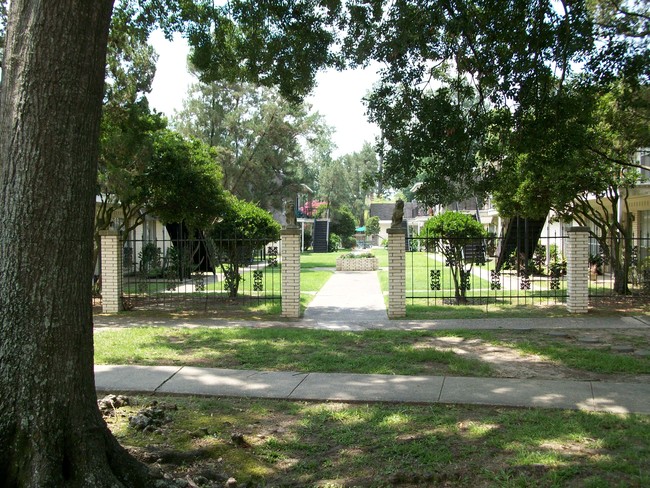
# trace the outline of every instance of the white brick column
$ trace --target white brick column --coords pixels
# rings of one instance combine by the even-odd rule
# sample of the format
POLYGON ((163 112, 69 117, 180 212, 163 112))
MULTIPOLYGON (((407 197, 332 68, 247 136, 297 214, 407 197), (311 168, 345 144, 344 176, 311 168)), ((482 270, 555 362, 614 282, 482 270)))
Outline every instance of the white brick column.
POLYGON ((122 310, 122 261, 123 251, 118 232, 111 230, 100 231, 101 245, 101 278, 102 312, 107 313, 115 313, 122 310))
POLYGON ((567 269, 567 279, 568 289, 567 308, 570 313, 587 313, 589 304, 589 229, 586 227, 573 227, 568 230, 567 269))
POLYGON ((405 240, 406 236, 405 229, 401 228, 388 228, 388 252, 389 274, 389 288, 388 317, 392 319, 405 317, 406 313, 406 301, 405 297, 406 293, 406 271, 405 240))
POLYGON ((299 228, 286 228, 281 231, 281 256, 282 262, 281 275, 282 297, 282 317, 295 318, 300 317, 300 260, 301 232, 299 228))

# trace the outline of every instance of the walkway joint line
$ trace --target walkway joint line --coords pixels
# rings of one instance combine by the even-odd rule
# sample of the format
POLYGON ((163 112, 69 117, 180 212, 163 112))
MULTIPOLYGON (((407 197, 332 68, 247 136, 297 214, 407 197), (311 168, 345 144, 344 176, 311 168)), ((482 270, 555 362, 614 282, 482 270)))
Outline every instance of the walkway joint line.
POLYGON ((166 379, 157 387, 153 390, 153 394, 157 394, 155 393, 161 388, 177 374, 185 367, 183 366, 182 366, 172 374, 166 379))
POLYGON ((647 322, 640 317, 638 316, 633 316, 632 318, 639 322, 643 325, 647 327, 650 327, 650 323, 647 322))
POLYGON ((443 376, 442 382, 436 403, 440 403, 440 402, 446 379, 446 376, 443 376))
POLYGON ((311 373, 307 373, 304 377, 292 390, 287 396, 286 398, 289 399, 308 377, 310 374, 311 373))

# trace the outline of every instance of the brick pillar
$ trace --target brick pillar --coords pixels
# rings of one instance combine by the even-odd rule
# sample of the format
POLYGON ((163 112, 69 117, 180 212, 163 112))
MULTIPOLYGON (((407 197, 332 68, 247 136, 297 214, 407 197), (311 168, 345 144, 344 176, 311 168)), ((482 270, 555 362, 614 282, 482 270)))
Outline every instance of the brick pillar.
POLYGON ((405 229, 401 228, 388 228, 388 252, 389 274, 389 292, 388 317, 392 319, 405 317, 406 313, 406 300, 405 298, 406 276, 405 240, 406 236, 405 229))
POLYGON ((300 317, 300 258, 301 232, 299 228, 286 228, 281 231, 281 255, 282 261, 281 275, 282 297, 282 317, 295 318, 300 317))
POLYGON ((122 258, 123 254, 122 245, 117 231, 112 230, 100 231, 101 245, 101 250, 102 312, 107 313, 115 313, 122 310, 122 258))
POLYGON ((567 308, 570 313, 588 313, 589 297, 589 229, 586 227, 573 227, 568 230, 567 269, 568 294, 567 303, 567 308))

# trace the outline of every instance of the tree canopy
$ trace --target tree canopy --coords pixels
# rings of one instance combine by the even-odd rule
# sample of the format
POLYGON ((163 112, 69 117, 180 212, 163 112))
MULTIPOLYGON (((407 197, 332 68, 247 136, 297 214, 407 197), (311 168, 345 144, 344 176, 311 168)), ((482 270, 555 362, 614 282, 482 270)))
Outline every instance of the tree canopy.
POLYGON ((548 2, 495 0, 485 1, 454 0, 435 4, 404 0, 387 5, 383 13, 378 2, 358 13, 357 30, 346 46, 360 61, 372 58, 385 63, 380 82, 368 99, 369 115, 380 126, 384 140, 384 180, 396 187, 404 187, 416 176, 421 183, 417 196, 426 203, 446 203, 461 196, 488 190, 493 176, 499 172, 504 154, 525 155, 526 160, 539 167, 550 168, 561 165, 567 148, 581 150, 580 139, 573 136, 592 106, 571 96, 579 87, 583 94, 606 89, 615 81, 624 85, 629 94, 647 85, 650 67, 647 31, 648 7, 643 2, 605 1, 548 2))
POLYGON ((237 197, 259 204, 262 208, 279 210, 283 208, 283 201, 292 199, 301 191, 303 183, 309 184, 305 177, 308 164, 303 146, 317 138, 322 129, 322 123, 318 114, 310 114, 305 104, 287 102, 276 90, 247 83, 231 83, 216 82, 208 84, 199 83, 191 87, 183 108, 174 119, 174 126, 183 134, 198 138, 216 149, 223 172, 225 188, 237 197))
POLYGON ((223 191, 221 183, 221 172, 216 160, 216 155, 213 150, 198 140, 188 140, 173 131, 159 131, 155 136, 153 143, 153 155, 144 173, 138 177, 138 187, 141 194, 140 200, 145 202, 151 211, 165 223, 182 222, 192 229, 202 229, 211 224, 214 219, 220 216, 223 205, 223 191))

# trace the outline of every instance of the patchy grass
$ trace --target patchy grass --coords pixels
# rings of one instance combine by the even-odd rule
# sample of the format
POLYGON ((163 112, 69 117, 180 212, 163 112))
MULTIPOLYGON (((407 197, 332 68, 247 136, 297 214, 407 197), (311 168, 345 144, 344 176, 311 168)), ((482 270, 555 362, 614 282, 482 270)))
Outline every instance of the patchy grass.
POLYGON ((638 357, 612 352, 607 348, 602 346, 597 348, 574 345, 565 342, 551 341, 547 343, 532 342, 526 339, 514 342, 501 342, 501 344, 514 348, 526 354, 534 354, 543 356, 567 367, 596 373, 613 374, 621 373, 626 374, 650 374, 650 359, 646 357, 638 357))
POLYGON ((488 365, 477 360, 418 344, 418 338, 427 336, 417 332, 410 333, 371 331, 360 333, 281 328, 248 329, 238 328, 206 328, 190 329, 153 327, 103 331, 95 335, 95 360, 97 364, 186 365, 207 367, 312 372, 340 372, 370 374, 489 376, 492 371, 488 365))
POLYGON ((619 415, 570 411, 453 406, 354 405, 339 403, 313 403, 244 399, 221 399, 155 396, 135 398, 142 405, 154 400, 178 405, 178 410, 170 413, 172 421, 153 433, 138 432, 128 427, 128 419, 139 407, 126 407, 117 411, 117 416, 107 419, 108 425, 122 444, 141 454, 157 450, 192 452, 202 451, 201 459, 161 465, 163 469, 179 477, 195 477, 207 467, 236 478, 238 482, 256 486, 346 487, 495 486, 641 487, 650 485, 650 416, 619 415), (234 432, 243 434, 243 443, 232 442, 234 432))
MULTIPOLYGON (((180 365, 282 371, 432 375, 488 376, 495 373, 487 362, 432 345, 430 338, 455 337, 508 347, 524 355, 540 356, 557 365, 588 372, 607 374, 650 374, 650 358, 611 351, 606 342, 633 343, 640 349, 650 348, 648 336, 631 337, 632 342, 623 341, 620 331, 595 345, 581 343, 570 333, 562 340, 542 331, 385 331, 339 332, 290 328, 198 328, 194 329, 149 327, 102 331, 95 335, 95 359, 98 364, 180 365)), ((584 335, 588 331, 572 331, 584 335)))

